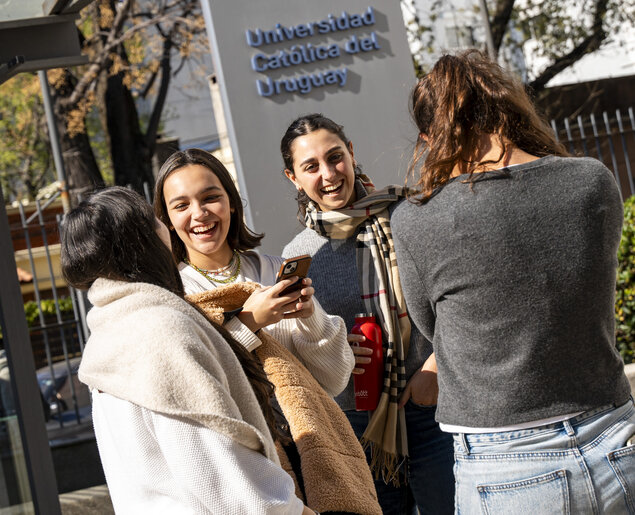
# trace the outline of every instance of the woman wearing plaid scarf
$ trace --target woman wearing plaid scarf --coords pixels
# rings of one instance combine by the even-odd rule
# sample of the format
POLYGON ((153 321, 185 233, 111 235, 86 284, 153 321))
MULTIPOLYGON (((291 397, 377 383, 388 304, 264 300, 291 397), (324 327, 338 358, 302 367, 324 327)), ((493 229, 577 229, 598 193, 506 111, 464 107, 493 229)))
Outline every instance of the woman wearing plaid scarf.
MULTIPOLYGON (((405 194, 403 188, 394 185, 377 191, 370 179, 361 173, 354 156, 352 143, 346 137, 341 126, 319 113, 297 118, 289 127, 280 144, 285 167, 284 173, 298 190, 299 217, 307 227, 284 248, 283 257, 310 254, 313 258, 310 272, 317 296, 327 312, 341 316, 350 332, 356 312, 373 312, 382 327, 385 365, 383 391, 377 408, 373 413, 355 411, 352 381, 336 400, 347 415, 356 433, 366 448, 369 463, 375 474, 378 497, 385 514, 411 513, 416 506, 420 513, 450 514, 453 510, 454 488, 452 448, 451 438, 440 430, 434 419, 437 393, 436 366, 430 343, 410 324, 401 290, 389 221, 391 210, 405 194)), ((364 347, 354 347, 357 363, 368 363, 364 347)), ((362 336, 349 334, 349 342, 359 342, 362 336)))

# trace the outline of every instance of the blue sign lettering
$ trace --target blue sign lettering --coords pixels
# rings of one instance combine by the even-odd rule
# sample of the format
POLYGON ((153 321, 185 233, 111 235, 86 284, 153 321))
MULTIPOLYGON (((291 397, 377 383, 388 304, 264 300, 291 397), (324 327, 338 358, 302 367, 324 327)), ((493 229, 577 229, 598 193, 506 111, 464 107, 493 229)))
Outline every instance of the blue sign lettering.
MULTIPOLYGON (((272 54, 256 53, 251 59, 251 66, 253 70, 260 73, 340 57, 342 50, 349 54, 381 50, 377 35, 374 30, 367 36, 361 37, 355 33, 340 46, 335 43, 331 44, 315 45, 311 43, 295 44, 290 47, 279 50, 272 54)), ((368 26, 375 24, 375 15, 373 7, 369 6, 362 14, 350 14, 344 10, 339 17, 329 13, 326 18, 319 21, 299 24, 287 27, 278 23, 270 30, 256 29, 246 31, 247 44, 252 47, 260 47, 266 45, 300 39, 310 36, 368 26)), ((270 77, 256 80, 258 94, 263 97, 269 97, 285 93, 307 94, 315 88, 330 86, 343 87, 347 82, 348 69, 345 67, 305 74, 289 78, 274 79, 270 77)))
POLYGON ((374 30, 369 37, 363 38, 359 38, 355 35, 351 36, 344 46, 346 52, 352 54, 358 53, 359 51, 365 52, 373 50, 379 50, 380 46, 378 42, 376 33, 374 30))
POLYGON ((295 38, 302 38, 314 35, 317 27, 317 33, 321 34, 365 26, 369 26, 375 24, 375 16, 373 7, 369 6, 363 14, 350 14, 345 11, 338 17, 328 13, 327 18, 321 21, 295 25, 296 26, 286 27, 277 22, 272 30, 263 30, 259 28, 253 30, 247 29, 246 34, 247 45, 254 47, 293 40, 295 38))
POLYGON ((254 55, 251 60, 251 65, 253 70, 259 72, 297 65, 302 63, 309 64, 317 60, 321 60, 340 57, 340 48, 337 44, 312 46, 311 42, 305 45, 293 45, 287 50, 281 50, 276 54, 268 56, 264 54, 260 53, 254 55))
POLYGON ((264 80, 256 80, 259 96, 268 97, 287 92, 298 92, 302 94, 306 94, 316 87, 322 87, 328 85, 337 85, 341 88, 346 84, 348 69, 344 68, 331 70, 324 72, 320 72, 284 79, 279 79, 275 80, 269 77, 264 80))

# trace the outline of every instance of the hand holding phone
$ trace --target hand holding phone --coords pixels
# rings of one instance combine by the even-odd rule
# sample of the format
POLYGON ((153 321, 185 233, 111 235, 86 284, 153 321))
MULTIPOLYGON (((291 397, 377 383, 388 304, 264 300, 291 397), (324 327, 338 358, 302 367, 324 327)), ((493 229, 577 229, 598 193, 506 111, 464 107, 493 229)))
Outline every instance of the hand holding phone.
POLYGON ((279 321, 283 318, 306 318, 312 315, 314 309, 312 300, 313 288, 307 284, 307 295, 291 301, 287 298, 282 298, 288 293, 302 289, 304 285, 302 281, 306 277, 311 261, 310 256, 306 255, 285 260, 282 264, 276 278, 276 283, 288 278, 298 276, 299 278, 296 282, 278 292, 276 288, 272 286, 259 289, 252 293, 246 301, 241 312, 238 316, 242 323, 254 332, 261 328, 279 321))
POLYGON ((309 255, 303 255, 284 260, 280 267, 276 277, 276 283, 292 277, 297 276, 298 280, 293 284, 282 290, 279 295, 282 296, 294 291, 301 289, 303 286, 302 280, 308 275, 308 273, 312 259, 309 255))

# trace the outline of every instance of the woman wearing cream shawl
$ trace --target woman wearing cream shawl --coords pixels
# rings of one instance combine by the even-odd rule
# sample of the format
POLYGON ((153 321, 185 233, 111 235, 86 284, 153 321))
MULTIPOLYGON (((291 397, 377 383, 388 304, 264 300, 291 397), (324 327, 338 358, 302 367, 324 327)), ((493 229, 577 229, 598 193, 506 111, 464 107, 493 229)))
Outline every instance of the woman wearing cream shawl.
POLYGON ((100 191, 65 216, 62 231, 62 269, 70 285, 89 290, 89 298, 94 306, 87 319, 91 333, 78 374, 93 393, 93 421, 101 459, 116 513, 160 513, 313 514, 295 494, 293 479, 280 467, 274 441, 277 432, 268 400, 273 390, 256 362, 241 346, 220 331, 183 299, 182 283, 169 251, 155 231, 166 237, 167 229, 156 220, 149 205, 136 193, 117 187, 100 191))

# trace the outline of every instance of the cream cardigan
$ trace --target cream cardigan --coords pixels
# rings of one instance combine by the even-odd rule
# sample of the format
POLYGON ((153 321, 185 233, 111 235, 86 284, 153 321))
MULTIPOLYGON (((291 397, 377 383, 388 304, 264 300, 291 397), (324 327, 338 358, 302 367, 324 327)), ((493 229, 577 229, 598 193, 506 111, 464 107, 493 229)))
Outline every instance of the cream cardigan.
MULTIPOLYGON (((275 386, 275 397, 285 417, 300 459, 305 498, 308 506, 320 512, 353 513, 368 515, 381 515, 373 480, 364 452, 347 418, 331 397, 323 390, 312 375, 292 353, 268 334, 265 329, 258 334, 262 343, 255 351, 269 380, 275 386)), ((242 282, 223 286, 213 290, 187 296, 187 300, 198 305, 210 319, 218 323, 222 322, 224 312, 239 308, 259 285, 252 282, 242 282)), ((284 468, 285 455, 280 457, 284 468)))

